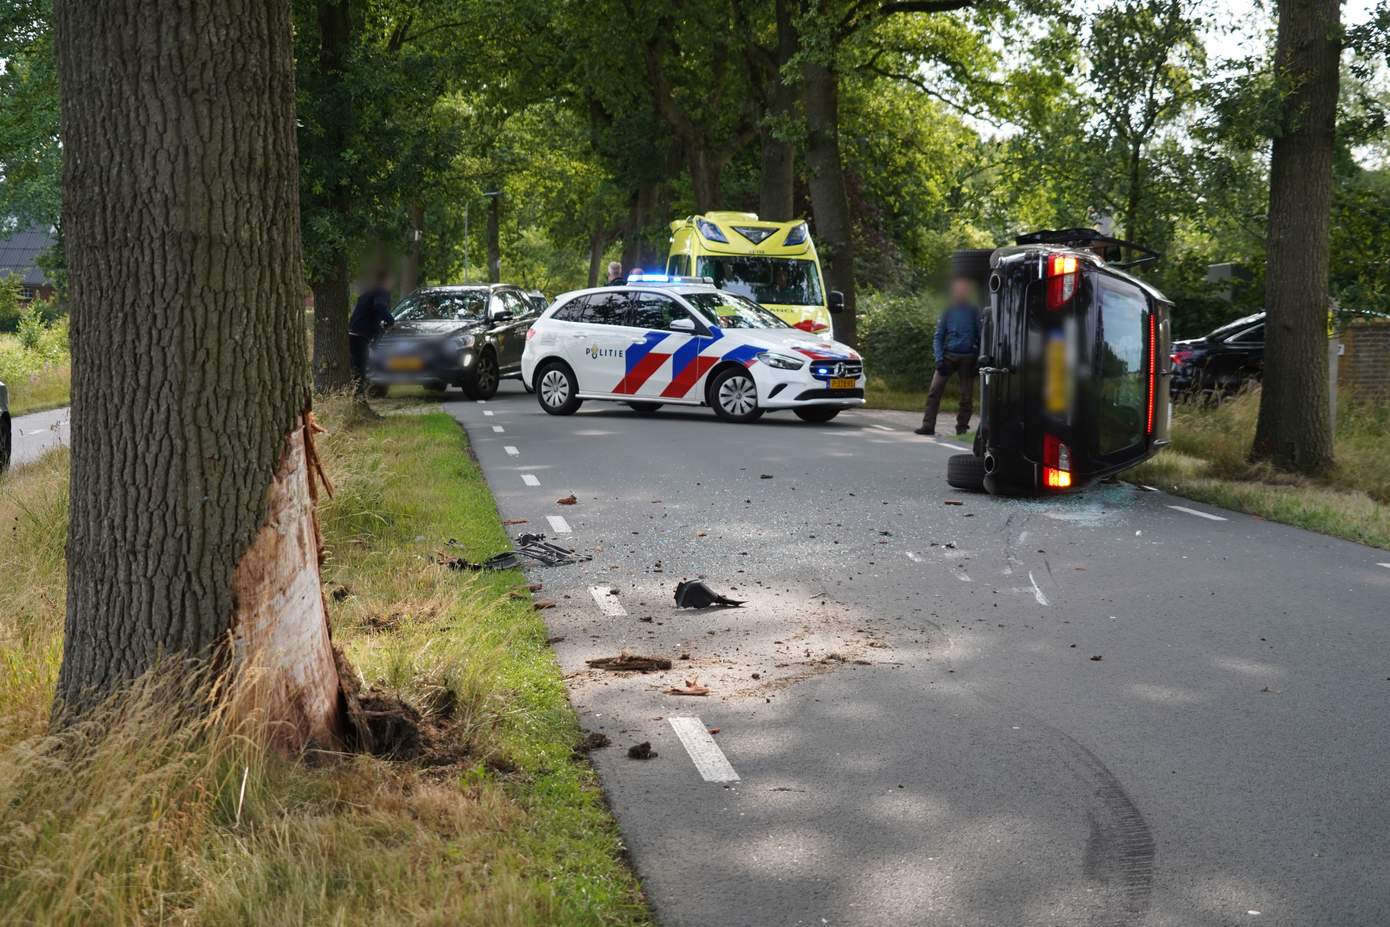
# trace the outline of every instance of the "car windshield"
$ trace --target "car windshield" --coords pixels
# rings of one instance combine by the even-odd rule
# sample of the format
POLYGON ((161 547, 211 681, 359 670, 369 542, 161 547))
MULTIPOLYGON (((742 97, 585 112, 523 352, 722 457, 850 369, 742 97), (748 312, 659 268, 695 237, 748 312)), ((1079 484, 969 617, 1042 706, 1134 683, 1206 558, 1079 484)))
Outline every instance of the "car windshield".
POLYGON ((721 328, 732 329, 773 329, 790 327, 782 319, 770 311, 745 298, 730 293, 705 291, 696 293, 683 293, 684 298, 699 309, 706 317, 714 319, 721 328))
POLYGON ((414 294, 406 299, 395 309, 394 316, 396 321, 477 321, 483 318, 490 292, 483 289, 436 291, 414 294))
POLYGON ((823 300, 820 276, 815 261, 776 258, 732 256, 701 256, 698 263, 697 275, 712 278, 717 288, 749 298, 763 305, 823 305, 823 300))
POLYGON ((1143 437, 1144 367, 1144 327, 1146 300, 1141 292, 1131 286, 1105 285, 1102 290, 1100 321, 1099 450, 1102 455, 1116 453, 1139 443, 1143 437))

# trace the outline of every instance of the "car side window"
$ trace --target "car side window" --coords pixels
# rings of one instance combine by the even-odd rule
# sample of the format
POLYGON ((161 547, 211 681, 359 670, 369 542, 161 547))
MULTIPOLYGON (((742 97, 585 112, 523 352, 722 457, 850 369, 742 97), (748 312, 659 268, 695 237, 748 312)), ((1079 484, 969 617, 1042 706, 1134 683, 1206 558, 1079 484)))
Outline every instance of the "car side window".
POLYGON ((688 260, 687 256, 678 254, 669 256, 666 273, 670 276, 688 276, 688 260))
POLYGON ((1246 330, 1230 339, 1232 343, 1247 345, 1256 344, 1262 344, 1264 340, 1264 324, 1262 323, 1246 330))
POLYGON ((604 292, 590 295, 586 300, 585 307, 580 321, 589 324, 620 326, 626 324, 628 301, 628 294, 621 292, 604 292))
POLYGON ((529 314, 530 302, 518 291, 504 291, 502 295, 504 308, 511 313, 513 319, 523 319, 529 314))
POLYGON ((588 297, 584 296, 579 296, 570 300, 560 307, 550 316, 550 320, 554 321, 577 322, 581 320, 588 297))
MULTIPOLYGON (((686 319, 694 323, 694 318, 686 309, 670 297, 657 293, 645 292, 634 294, 631 300, 630 319, 629 324, 633 327, 652 330, 671 331, 671 322, 677 319, 686 319)), ((704 327, 695 322, 697 329, 704 327)))

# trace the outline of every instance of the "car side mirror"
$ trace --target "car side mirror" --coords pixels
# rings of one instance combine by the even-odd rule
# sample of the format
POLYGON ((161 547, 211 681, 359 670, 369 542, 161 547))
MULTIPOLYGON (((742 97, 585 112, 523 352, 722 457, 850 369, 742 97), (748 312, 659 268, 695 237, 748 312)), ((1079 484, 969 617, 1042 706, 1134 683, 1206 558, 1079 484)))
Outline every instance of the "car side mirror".
POLYGON ((669 324, 669 330, 680 332, 688 332, 692 333, 696 331, 696 326, 693 320, 688 318, 678 318, 672 320, 669 324))
POLYGON ((829 300, 828 304, 830 313, 835 314, 843 313, 846 307, 844 295, 842 291, 834 290, 829 293, 829 300))
POLYGON ((494 312, 491 318, 495 322, 502 322, 511 321, 513 318, 513 314, 508 310, 503 309, 494 312))

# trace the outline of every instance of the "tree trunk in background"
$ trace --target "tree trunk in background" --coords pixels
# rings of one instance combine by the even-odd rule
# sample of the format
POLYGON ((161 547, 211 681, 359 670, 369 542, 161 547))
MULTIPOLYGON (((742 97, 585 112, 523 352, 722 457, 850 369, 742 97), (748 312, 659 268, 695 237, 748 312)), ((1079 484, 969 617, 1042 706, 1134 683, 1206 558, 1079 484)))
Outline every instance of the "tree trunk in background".
MULTIPOLYGON (((348 327, 350 308, 348 256, 340 243, 329 259, 323 279, 313 279, 311 283, 315 298, 315 317, 313 355, 313 377, 315 390, 325 392, 346 388, 351 381, 348 345, 348 327)), ((343 75, 351 36, 350 0, 319 0, 317 7, 320 45, 319 58, 320 71, 336 104, 329 110, 333 118, 326 120, 324 129, 336 151, 345 152, 350 147, 351 97, 343 75)), ((346 223, 352 210, 351 190, 346 165, 339 163, 338 174, 323 194, 327 210, 346 223)))
POLYGON ((1336 110, 1339 89, 1340 7, 1338 0, 1279 0, 1275 71, 1279 86, 1286 88, 1282 131, 1273 139, 1267 241, 1266 325, 1263 385, 1252 458, 1272 461, 1277 467, 1308 473, 1324 472, 1333 461, 1333 438, 1329 402, 1326 325, 1329 308, 1329 237, 1336 110))
POLYGON ((71 292, 73 368, 71 509, 67 540, 67 617, 55 717, 68 720, 125 686, 166 657, 210 658, 233 671, 255 669, 252 703, 282 743, 337 745, 341 727, 338 681, 320 585, 309 463, 297 160, 289 7, 278 0, 60 0, 54 5, 64 141, 64 226, 71 292))
POLYGON ((768 94, 769 112, 761 128, 761 163, 759 217, 765 220, 785 221, 794 218, 795 144, 777 138, 774 130, 795 116, 798 88, 783 82, 781 70, 795 55, 797 48, 797 37, 788 0, 776 0, 775 8, 778 39, 776 59, 777 71, 772 77, 773 84, 768 94))
MULTIPOLYGON (((659 196, 659 182, 644 179, 639 185, 630 203, 628 217, 623 233, 623 251, 621 261, 625 274, 633 270, 641 269, 650 271, 656 269, 643 264, 652 254, 645 237, 648 225, 652 220, 659 196)), ((664 258, 660 264, 664 268, 664 258)))
POLYGON ((489 202, 486 232, 487 242, 488 279, 490 283, 500 283, 500 195, 489 196, 489 202))
POLYGON ((424 206, 413 202, 408 208, 410 231, 402 266, 400 282, 400 291, 402 295, 412 293, 420 284, 420 276, 422 261, 424 213, 424 206))
POLYGON ((589 269, 587 286, 592 287, 598 286, 601 279, 607 275, 603 264, 603 257, 605 246, 605 238, 600 230, 596 229, 590 232, 589 243, 589 269))
POLYGON ((723 161, 704 144, 689 144, 687 150, 687 165, 691 178, 696 212, 702 213, 721 208, 722 202, 722 176, 723 161))
POLYGON ((838 142, 838 75, 826 65, 809 59, 803 66, 802 93, 807 125, 806 157, 815 224, 814 239, 825 273, 827 290, 841 290, 845 299, 845 311, 832 317, 834 338, 851 346, 857 346, 856 307, 854 273, 854 248, 846 188, 838 142))

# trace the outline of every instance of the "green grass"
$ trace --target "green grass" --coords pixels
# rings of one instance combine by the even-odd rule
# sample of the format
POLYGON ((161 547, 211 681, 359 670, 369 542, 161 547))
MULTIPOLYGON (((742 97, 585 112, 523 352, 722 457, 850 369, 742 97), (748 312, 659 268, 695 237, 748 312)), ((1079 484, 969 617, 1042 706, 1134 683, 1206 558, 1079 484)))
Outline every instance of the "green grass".
POLYGON ((1318 479, 1288 474, 1248 460, 1258 412, 1259 392, 1250 391, 1212 408, 1185 402, 1174 409, 1173 446, 1132 472, 1136 479, 1193 499, 1253 514, 1267 519, 1382 548, 1390 548, 1390 431, 1390 409, 1346 404, 1339 411, 1335 444, 1336 466, 1318 479))
POLYGON ((11 414, 16 416, 63 406, 69 403, 71 371, 66 353, 53 352, 47 356, 38 352, 25 350, 16 335, 0 334, 0 382, 4 382, 8 389, 11 414))
POLYGON ((398 692, 423 710, 439 734, 429 765, 344 756, 308 766, 271 754, 215 717, 193 723, 177 719, 148 691, 93 727, 61 741, 44 735, 60 654, 63 613, 63 539, 67 509, 66 452, 58 452, 0 481, 0 766, 0 922, 59 924, 314 924, 641 925, 651 921, 591 769, 571 754, 580 733, 543 626, 518 573, 456 574, 434 563, 434 552, 456 537, 470 558, 496 553, 508 543, 492 500, 456 423, 440 414, 346 420, 348 404, 338 401, 321 415, 331 432, 319 441, 337 492, 321 506, 334 637, 367 683, 398 692))

